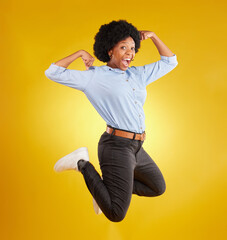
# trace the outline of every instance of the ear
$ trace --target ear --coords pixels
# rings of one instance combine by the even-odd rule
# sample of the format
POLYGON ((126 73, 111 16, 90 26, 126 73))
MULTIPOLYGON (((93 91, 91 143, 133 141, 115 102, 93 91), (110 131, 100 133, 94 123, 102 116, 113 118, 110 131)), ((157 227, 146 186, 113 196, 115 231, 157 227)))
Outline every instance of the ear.
POLYGON ((113 52, 112 48, 111 50, 108 51, 108 55, 111 56, 113 52))

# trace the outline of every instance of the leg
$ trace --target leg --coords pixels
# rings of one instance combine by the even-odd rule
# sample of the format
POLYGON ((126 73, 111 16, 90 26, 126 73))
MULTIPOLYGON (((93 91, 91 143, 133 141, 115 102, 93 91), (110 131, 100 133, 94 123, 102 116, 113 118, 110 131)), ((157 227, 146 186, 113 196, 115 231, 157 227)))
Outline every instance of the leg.
POLYGON ((161 172, 156 164, 151 158, 145 151, 141 146, 141 148, 139 152, 138 152, 136 156, 137 164, 134 171, 134 181, 133 194, 136 194, 140 196, 158 196, 164 193, 166 188, 165 181, 161 172))
POLYGON ((117 222, 121 221, 125 216, 129 206, 133 189, 133 179, 135 163, 135 157, 132 152, 130 148, 131 140, 115 136, 111 136, 105 132, 100 139, 98 151, 100 164, 103 180, 101 178, 94 168, 91 163, 87 162, 81 169, 81 173, 83 174, 85 181, 89 190, 95 199, 97 203, 107 218, 112 221, 117 222))

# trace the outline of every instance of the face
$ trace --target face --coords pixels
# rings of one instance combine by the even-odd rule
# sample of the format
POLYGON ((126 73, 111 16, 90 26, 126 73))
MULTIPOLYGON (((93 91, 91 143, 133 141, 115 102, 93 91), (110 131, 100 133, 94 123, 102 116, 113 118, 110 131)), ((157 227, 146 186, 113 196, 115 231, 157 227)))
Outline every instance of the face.
POLYGON ((107 64, 107 66, 109 66, 113 68, 118 68, 124 71, 128 68, 131 62, 135 55, 135 43, 133 39, 134 38, 129 37, 125 39, 121 41, 120 41, 108 52, 109 56, 112 56, 110 60, 107 64))

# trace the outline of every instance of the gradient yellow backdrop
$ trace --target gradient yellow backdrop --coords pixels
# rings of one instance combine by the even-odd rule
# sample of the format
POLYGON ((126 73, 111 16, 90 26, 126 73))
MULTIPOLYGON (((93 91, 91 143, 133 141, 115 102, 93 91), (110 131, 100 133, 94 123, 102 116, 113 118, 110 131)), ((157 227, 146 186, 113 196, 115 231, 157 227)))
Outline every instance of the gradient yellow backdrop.
MULTIPOLYGON (((156 1, 145 0, 117 1, 43 1, 33 2, 25 0, 18 1, 13 0, 1 2, 1 106, 1 196, 0 200, 1 212, 1 229, 0 238, 6 240, 86 239, 115 240, 154 239, 159 240, 226 239, 226 210, 226 176, 227 164, 226 137, 227 133, 226 122, 227 85, 226 48, 227 37, 226 30, 226 1, 156 1), (126 217, 121 223, 113 223, 106 219, 104 215, 96 216, 92 206, 92 198, 87 189, 81 174, 70 171, 58 174, 53 171, 53 166, 58 159, 82 146, 88 146, 91 161, 100 173, 97 155, 97 144, 100 136, 105 129, 105 123, 93 108, 82 92, 53 82, 45 77, 44 72, 50 64, 80 49, 93 53, 94 36, 102 24, 125 18, 140 30, 149 30, 155 32, 164 43, 177 55, 178 65, 174 70, 147 87, 148 95, 145 106, 147 139, 143 146, 162 170, 167 184, 166 194, 156 198, 149 198, 134 196, 126 217)), ((158 61, 160 57, 156 48, 151 40, 145 40, 133 64, 140 65, 158 61)), ((84 70, 83 61, 79 59, 70 65, 69 69, 84 70)), ((93 64, 99 66, 104 64, 96 60, 93 64)))

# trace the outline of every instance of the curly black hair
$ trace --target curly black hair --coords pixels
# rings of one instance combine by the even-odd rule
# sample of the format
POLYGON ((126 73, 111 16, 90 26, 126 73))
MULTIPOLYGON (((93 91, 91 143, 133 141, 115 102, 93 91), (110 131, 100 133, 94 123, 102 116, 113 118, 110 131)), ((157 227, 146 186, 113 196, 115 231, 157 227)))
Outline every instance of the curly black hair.
POLYGON ((138 30, 133 25, 129 23, 125 20, 120 20, 118 21, 113 21, 108 24, 105 24, 100 27, 99 31, 95 36, 95 42, 93 47, 94 51, 94 55, 102 62, 106 62, 110 61, 110 58, 108 54, 108 51, 112 49, 118 42, 123 40, 127 38, 128 37, 132 37, 135 43, 135 51, 137 54, 139 47, 140 49, 140 34, 138 30))

